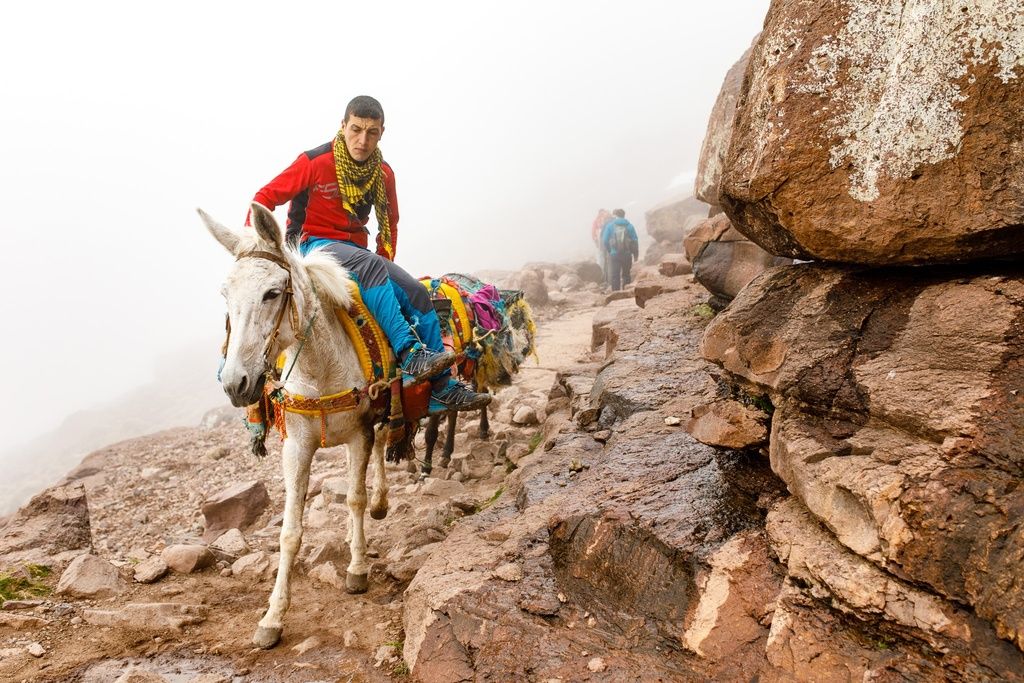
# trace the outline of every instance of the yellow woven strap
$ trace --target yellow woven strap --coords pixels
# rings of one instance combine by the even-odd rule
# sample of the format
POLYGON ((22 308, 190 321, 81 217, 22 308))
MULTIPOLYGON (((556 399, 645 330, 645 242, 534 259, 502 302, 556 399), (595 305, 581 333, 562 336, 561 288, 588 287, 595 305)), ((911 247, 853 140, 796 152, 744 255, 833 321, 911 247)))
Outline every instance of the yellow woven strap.
POLYGON ((282 407, 287 412, 305 415, 312 415, 316 416, 353 410, 358 406, 359 398, 359 392, 355 389, 350 389, 343 392, 321 397, 307 397, 282 391, 283 397, 282 407))
POLYGON ((370 384, 379 379, 391 377, 394 370, 395 360, 388 341, 383 331, 364 303, 355 284, 351 283, 350 287, 353 303, 349 309, 336 309, 336 314, 356 352, 366 383, 370 384), (381 377, 376 376, 375 367, 381 369, 381 377))
POLYGON ((285 413, 291 413, 320 418, 320 447, 327 447, 327 415, 342 412, 353 410, 358 406, 360 393, 355 388, 339 393, 321 397, 309 398, 299 395, 292 395, 281 389, 280 398, 276 400, 271 399, 273 404, 275 426, 283 439, 287 437, 285 413))

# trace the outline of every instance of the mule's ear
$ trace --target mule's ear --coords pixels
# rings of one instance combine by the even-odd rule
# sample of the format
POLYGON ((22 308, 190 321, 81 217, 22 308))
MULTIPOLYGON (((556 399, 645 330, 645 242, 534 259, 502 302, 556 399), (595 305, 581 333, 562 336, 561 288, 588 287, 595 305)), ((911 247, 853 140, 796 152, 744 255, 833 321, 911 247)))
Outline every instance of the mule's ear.
POLYGON ((280 252, 283 247, 283 243, 280 229, 275 218, 270 210, 257 202, 252 202, 250 207, 251 215, 251 221, 259 237, 266 242, 276 250, 280 252))
POLYGON ((237 255, 240 242, 240 237, 232 230, 216 221, 211 216, 201 209, 197 208, 198 213, 208 230, 218 242, 220 242, 232 255, 237 255))

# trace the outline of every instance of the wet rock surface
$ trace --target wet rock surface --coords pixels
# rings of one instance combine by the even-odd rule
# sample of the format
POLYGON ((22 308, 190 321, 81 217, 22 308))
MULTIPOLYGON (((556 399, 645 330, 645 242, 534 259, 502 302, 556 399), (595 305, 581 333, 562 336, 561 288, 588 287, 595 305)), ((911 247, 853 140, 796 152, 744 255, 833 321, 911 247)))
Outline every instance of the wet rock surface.
POLYGON ((583 671, 605 675, 610 680, 700 680, 708 675, 749 676, 763 668, 769 605, 783 577, 770 557, 763 536, 764 509, 757 502, 783 493, 763 458, 707 447, 665 420, 716 390, 696 352, 705 319, 690 310, 700 302, 700 290, 683 283, 676 292, 653 298, 646 309, 625 308, 607 324, 615 342, 610 363, 596 375, 564 373, 557 378, 572 407, 558 428, 548 420, 545 448, 523 458, 494 507, 464 520, 422 567, 406 593, 405 660, 421 680, 581 678, 583 671), (590 434, 596 420, 603 429, 590 434), (589 668, 595 652, 601 661, 589 668))
POLYGON ((685 254, 691 263, 695 280, 713 294, 726 301, 733 299, 749 282, 768 269, 776 266, 792 264, 792 259, 778 257, 770 254, 736 230, 724 214, 719 214, 699 224, 689 233, 684 241, 685 254))

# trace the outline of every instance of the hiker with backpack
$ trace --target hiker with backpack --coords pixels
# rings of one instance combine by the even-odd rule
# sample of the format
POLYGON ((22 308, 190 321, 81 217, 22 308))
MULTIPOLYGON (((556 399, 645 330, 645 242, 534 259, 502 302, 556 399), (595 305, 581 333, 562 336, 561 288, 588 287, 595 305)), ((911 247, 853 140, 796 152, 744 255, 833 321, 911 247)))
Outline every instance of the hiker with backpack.
POLYGON ((634 227, 625 217, 624 209, 615 209, 612 213, 612 220, 605 225, 602 231, 601 241, 606 253, 608 265, 608 283, 613 291, 621 290, 631 282, 631 265, 633 260, 638 258, 638 237, 634 227))

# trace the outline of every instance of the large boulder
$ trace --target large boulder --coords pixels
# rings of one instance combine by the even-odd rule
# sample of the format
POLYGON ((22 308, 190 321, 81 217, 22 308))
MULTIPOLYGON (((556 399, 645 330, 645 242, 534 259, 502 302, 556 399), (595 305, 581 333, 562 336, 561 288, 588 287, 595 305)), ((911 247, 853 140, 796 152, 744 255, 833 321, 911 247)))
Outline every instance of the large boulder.
POLYGON ((677 198, 662 203, 649 210, 645 214, 646 232, 657 242, 669 242, 675 251, 679 242, 687 233, 691 229, 708 215, 708 205, 692 196, 677 198))
POLYGON ((85 487, 80 482, 51 488, 35 496, 0 528, 0 567, 23 562, 31 562, 43 564, 64 564, 74 557, 92 549, 90 518, 85 487))
POLYGON ((1024 115, 1024 71, 1020 33, 1024 20, 1024 6, 1016 0, 964 3, 924 0, 914 3, 871 0, 774 0, 750 58, 720 191, 723 207, 740 231, 775 255, 861 264, 915 264, 965 261, 1024 253, 1024 115))
POLYGON ((122 579, 116 567, 103 559, 91 554, 83 554, 72 561, 61 575, 55 590, 57 594, 78 598, 94 599, 115 596, 125 591, 129 585, 122 579))
POLYGON ((531 306, 546 306, 549 302, 549 290, 543 275, 543 271, 536 269, 525 268, 512 277, 510 285, 513 288, 522 290, 525 298, 531 306))
POLYGON ((706 133, 699 156, 695 182, 695 197, 712 206, 719 206, 719 187, 721 177, 732 136, 736 107, 743 83, 743 79, 752 48, 748 48, 741 57, 726 74, 720 92, 711 112, 706 133))
POLYGON ((707 243, 721 239, 727 233, 736 232, 726 214, 718 214, 704 220, 693 228, 686 236, 683 241, 683 254, 692 265, 697 255, 707 243))
POLYGON ((594 261, 582 261, 571 265, 572 271, 579 277, 582 282, 600 284, 604 283, 605 279, 602 267, 594 261))
POLYGON ((229 529, 243 529, 254 523, 271 503, 265 486, 261 481, 255 480, 237 484, 221 491, 204 502, 200 508, 204 517, 205 532, 203 537, 205 541, 212 541, 229 529))
POLYGON ((792 259, 772 255, 734 229, 726 216, 718 215, 701 223, 684 239, 684 246, 692 265, 694 278, 709 291, 724 300, 731 300, 753 279, 769 268, 782 265, 792 265, 792 259))
POLYGON ((1024 278, 1012 268, 984 273, 954 269, 866 271, 850 268, 803 265, 777 269, 752 283, 707 328, 702 347, 704 356, 729 372, 733 380, 769 397, 774 405, 769 451, 772 467, 804 505, 831 530, 843 545, 881 568, 949 600, 968 605, 1003 637, 1024 648, 1024 584, 1019 579, 1024 556, 1024 489, 1019 484, 1024 471, 1024 278))

